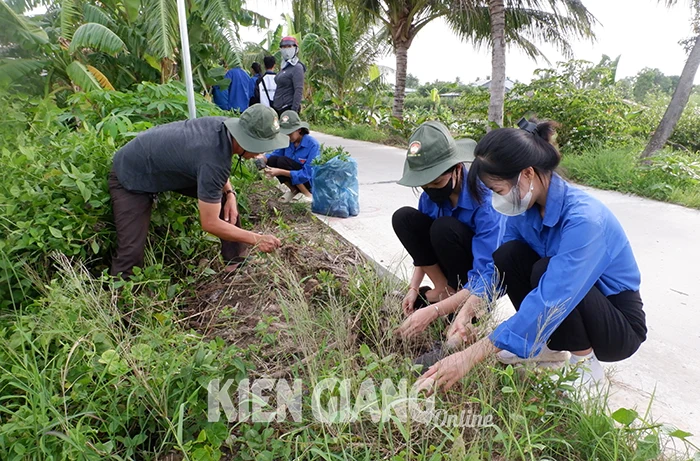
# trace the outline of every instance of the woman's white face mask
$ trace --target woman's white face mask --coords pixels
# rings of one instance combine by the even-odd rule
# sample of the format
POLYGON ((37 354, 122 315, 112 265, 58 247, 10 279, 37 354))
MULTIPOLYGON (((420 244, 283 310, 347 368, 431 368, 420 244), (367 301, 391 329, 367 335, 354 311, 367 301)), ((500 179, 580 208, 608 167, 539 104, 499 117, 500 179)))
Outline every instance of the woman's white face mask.
POLYGON ((286 48, 281 48, 281 53, 283 60, 288 61, 294 58, 296 54, 297 48, 295 47, 284 47, 286 48))
POLYGON ((509 192, 504 195, 499 194, 495 192, 492 193, 492 205, 495 210, 500 213, 507 216, 515 216, 523 214, 529 207, 532 197, 534 189, 532 179, 528 191, 523 198, 518 197, 520 194, 519 183, 521 175, 519 175, 516 183, 509 192))

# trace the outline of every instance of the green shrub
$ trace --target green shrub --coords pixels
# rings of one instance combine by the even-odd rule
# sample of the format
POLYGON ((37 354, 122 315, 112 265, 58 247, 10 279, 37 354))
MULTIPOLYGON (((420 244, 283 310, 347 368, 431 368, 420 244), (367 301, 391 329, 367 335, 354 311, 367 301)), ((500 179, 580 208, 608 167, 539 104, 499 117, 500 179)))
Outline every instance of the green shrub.
MULTIPOLYGON (((71 110, 58 108, 52 99, 30 100, 20 95, 3 102, 2 108, 16 115, 15 121, 0 127, 2 138, 10 141, 0 148, 0 161, 9 181, 0 182, 0 224, 4 238, 0 243, 0 308, 19 304, 35 295, 33 279, 50 277, 52 265, 48 256, 54 251, 85 261, 95 274, 107 268, 115 239, 107 180, 114 152, 139 130, 160 123, 159 114, 166 121, 185 118, 187 101, 176 83, 162 86, 143 84, 139 93, 100 92, 76 96, 71 110), (96 113, 81 108, 88 100, 96 113), (107 114, 102 120, 98 114, 107 114)), ((160 262, 181 276, 196 268, 201 256, 212 258, 216 252, 208 236, 200 230, 196 200, 165 192, 152 212, 152 230, 147 248, 147 262, 160 262)), ((211 108, 205 105, 202 110, 206 114, 211 108)), ((245 198, 241 197, 241 206, 245 207, 245 198)), ((245 168, 244 173, 250 181, 250 175, 245 168)))
POLYGON ((630 127, 630 119, 634 117, 634 110, 617 96, 613 88, 578 89, 565 77, 555 76, 532 81, 531 85, 518 85, 508 93, 505 105, 506 126, 514 126, 520 118, 534 116, 540 119, 556 120, 561 126, 557 133, 557 141, 563 152, 578 153, 590 147, 600 145, 620 145, 631 138, 630 127))
MULTIPOLYGON (((162 124, 183 119, 188 112, 187 99, 185 87, 180 82, 173 81, 162 85, 146 82, 139 84, 134 92, 106 91, 78 92, 68 100, 68 110, 81 122, 94 127, 100 132, 116 140, 128 139, 136 133, 157 124, 162 124)), ((195 98, 198 117, 222 115, 234 115, 220 109, 197 94, 195 98)))

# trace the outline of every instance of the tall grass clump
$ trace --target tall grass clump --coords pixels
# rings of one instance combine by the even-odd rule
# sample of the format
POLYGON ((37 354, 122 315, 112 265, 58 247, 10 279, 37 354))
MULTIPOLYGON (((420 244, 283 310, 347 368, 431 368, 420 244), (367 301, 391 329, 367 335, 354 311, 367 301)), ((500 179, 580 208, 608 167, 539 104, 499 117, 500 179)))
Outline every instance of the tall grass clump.
POLYGON ((695 208, 700 208, 700 162, 696 154, 665 150, 654 156, 649 163, 640 163, 639 156, 642 146, 637 143, 623 147, 613 148, 597 148, 584 151, 578 155, 564 155, 562 162, 563 170, 569 179, 594 187, 630 193, 658 200, 671 202, 695 208))
POLYGON ((156 302, 155 292, 167 289, 168 284, 131 282, 118 288, 106 281, 93 279, 83 266, 73 264, 65 256, 58 256, 56 262, 58 272, 52 282, 41 289, 43 295, 31 305, 12 313, 5 312, 0 320, 0 459, 8 460, 43 459, 154 459, 173 450, 186 451, 186 441, 195 440, 201 431, 224 433, 221 444, 228 433, 225 425, 218 427, 207 422, 207 383, 212 379, 241 378, 247 375, 246 365, 239 356, 239 350, 220 341, 205 341, 201 336, 181 329, 168 302, 156 302))
MULTIPOLYGON (((667 459, 663 448, 676 442, 685 451, 693 447, 684 443, 688 433, 664 427, 629 409, 609 409, 606 389, 601 396, 582 399, 574 385, 580 371, 573 369, 539 369, 506 367, 491 359, 476 366, 456 388, 434 399, 435 418, 427 421, 402 412, 411 396, 402 393, 401 382, 410 389, 419 373, 412 360, 441 337, 445 326, 434 329, 415 341, 402 342, 392 333, 401 320, 397 290, 404 287, 395 279, 379 277, 370 263, 358 261, 342 281, 326 275, 319 278, 324 296, 310 298, 301 288, 304 282, 295 271, 280 263, 273 263, 277 283, 276 293, 294 343, 299 345, 297 359, 282 376, 303 380, 304 424, 286 422, 255 430, 272 429, 269 436, 276 440, 274 447, 252 453, 250 459, 263 452, 272 459, 283 458, 318 460, 324 459, 465 460, 493 459, 524 460, 555 459, 580 460, 622 460, 667 459), (320 399, 321 407, 342 401, 344 395, 350 404, 350 421, 347 413, 336 414, 338 421, 317 421, 312 413, 314 386, 329 379, 337 380, 320 399), (367 385, 372 386, 369 395, 376 395, 376 402, 358 401, 360 393, 366 397, 367 385), (453 422, 466 414, 468 423, 458 428, 453 422), (382 392, 387 384, 389 392, 382 392)), ((232 445, 233 450, 246 446, 244 437, 232 445)), ((428 401, 420 397, 422 406, 428 401)))

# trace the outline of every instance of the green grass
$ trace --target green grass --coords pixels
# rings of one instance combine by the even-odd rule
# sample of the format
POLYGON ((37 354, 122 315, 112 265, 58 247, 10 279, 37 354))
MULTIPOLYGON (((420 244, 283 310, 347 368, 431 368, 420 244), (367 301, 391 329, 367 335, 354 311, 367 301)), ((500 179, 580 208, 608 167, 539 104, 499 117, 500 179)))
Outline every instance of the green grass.
MULTIPOLYGON (((385 380, 414 382, 416 375, 411 361, 440 337, 446 325, 436 325, 417 342, 403 343, 392 333, 400 323, 401 283, 382 276, 352 247, 310 215, 307 207, 277 204, 273 182, 259 183, 253 170, 234 180, 246 228, 277 234, 285 244, 275 255, 254 255, 237 274, 216 274, 221 267, 215 244, 198 229, 193 203, 165 194, 154 215, 145 268, 127 283, 102 276, 98 255, 108 255, 114 238, 104 181, 114 147, 104 133, 53 126, 64 110, 56 108, 45 116, 52 144, 26 133, 5 132, 7 139, 21 139, 24 146, 1 152, 0 164, 14 178, 2 190, 6 203, 3 227, 19 222, 25 227, 13 229, 14 244, 0 244, 0 268, 32 293, 10 300, 0 314, 0 460, 149 460, 180 459, 196 461, 297 459, 304 460, 363 460, 420 461, 498 459, 636 460, 667 459, 661 452, 668 442, 686 438, 686 433, 669 431, 628 409, 611 412, 605 398, 584 403, 566 396, 574 375, 567 372, 537 372, 504 367, 492 360, 476 366, 457 388, 436 398, 436 408, 456 416, 466 407, 494 419, 487 428, 459 428, 395 418, 377 422, 364 410, 353 423, 324 424, 313 419, 310 408, 311 387, 324 378, 348 379, 353 394, 368 377, 378 386, 385 380), (208 380, 266 376, 302 379, 304 421, 207 423, 207 388, 208 380)), ((692 175, 692 158, 666 156, 650 171, 636 166, 632 150, 589 152, 565 162, 575 179, 595 186, 654 193, 668 200, 700 200, 692 175)), ((344 128, 320 127, 320 131, 375 142, 392 143, 392 134, 366 126, 344 128)))
POLYGON ((382 129, 364 124, 358 124, 350 126, 313 125, 313 129, 320 132, 345 138, 350 139, 384 144, 396 146, 405 146, 406 142, 401 138, 395 135, 388 133, 382 129))
POLYGON ((567 177, 576 182, 597 188, 635 194, 644 197, 700 209, 700 154, 695 154, 664 151, 654 157, 649 165, 642 164, 639 160, 639 154, 644 146, 638 145, 631 145, 617 148, 592 149, 577 155, 570 154, 563 157, 562 166, 567 177))
MULTIPOLYGON (((455 390, 434 400, 436 408, 452 416, 466 410, 481 416, 491 415, 492 423, 485 427, 454 427, 391 416, 388 420, 372 421, 372 412, 364 408, 353 423, 324 423, 314 420, 311 410, 312 385, 326 378, 348 379, 352 407, 361 382, 371 378, 378 390, 386 378, 396 385, 406 377, 411 385, 416 375, 411 362, 417 345, 402 343, 391 333, 400 321, 397 281, 380 277, 368 264, 338 266, 336 273, 320 270, 310 277, 320 282, 312 296, 305 289, 305 278, 283 256, 267 257, 256 280, 264 288, 274 281, 274 299, 281 309, 279 317, 262 320, 255 328, 258 339, 243 347, 226 347, 221 339, 210 341, 184 328, 173 302, 149 303, 148 292, 133 298, 127 292, 104 288, 86 272, 71 265, 66 258, 59 259, 60 272, 35 310, 12 317, 0 336, 0 396, 0 456, 7 460, 42 459, 162 459, 168 453, 182 453, 182 459, 197 461, 216 460, 229 453, 242 460, 366 460, 419 461, 500 459, 515 460, 561 459, 572 460, 616 460, 689 459, 663 456, 663 449, 672 438, 681 444, 686 433, 669 431, 627 408, 611 413, 605 397, 583 402, 568 396, 575 373, 506 368, 491 360, 476 366, 455 390), (260 342, 265 344, 286 367, 278 376, 303 380, 303 421, 212 423, 206 423, 206 385, 210 378, 266 376, 271 362, 260 342), (128 308, 132 314, 128 322, 119 319, 128 308)), ((400 394, 392 403, 401 406, 400 394)), ((235 294, 236 283, 227 288, 235 294)), ((235 323, 239 313, 228 320, 235 323)))

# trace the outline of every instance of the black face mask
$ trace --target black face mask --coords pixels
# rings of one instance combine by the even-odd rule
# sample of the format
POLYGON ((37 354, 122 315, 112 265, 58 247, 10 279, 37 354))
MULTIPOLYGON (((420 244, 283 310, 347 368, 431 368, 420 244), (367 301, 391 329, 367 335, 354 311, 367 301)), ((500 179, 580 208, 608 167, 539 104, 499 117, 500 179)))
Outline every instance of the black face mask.
POLYGON ((452 176, 449 182, 444 186, 440 188, 423 188, 424 192, 429 196, 430 200, 438 204, 448 200, 450 196, 454 190, 454 186, 452 176))

